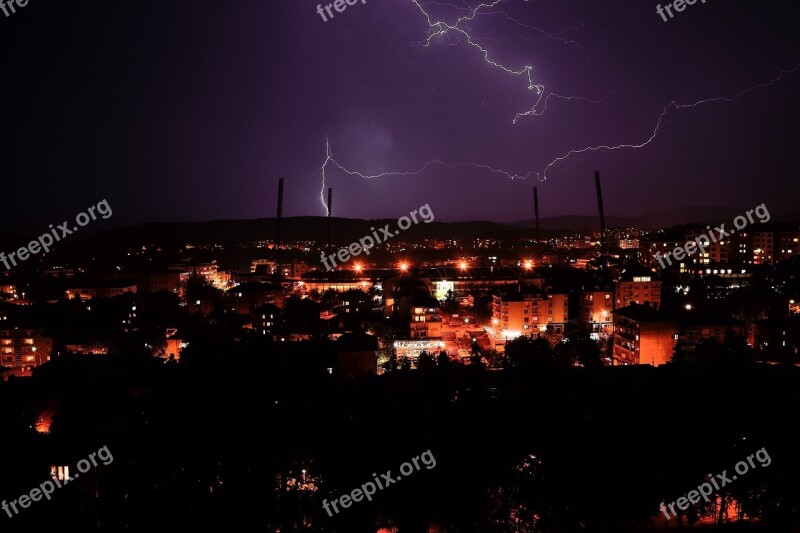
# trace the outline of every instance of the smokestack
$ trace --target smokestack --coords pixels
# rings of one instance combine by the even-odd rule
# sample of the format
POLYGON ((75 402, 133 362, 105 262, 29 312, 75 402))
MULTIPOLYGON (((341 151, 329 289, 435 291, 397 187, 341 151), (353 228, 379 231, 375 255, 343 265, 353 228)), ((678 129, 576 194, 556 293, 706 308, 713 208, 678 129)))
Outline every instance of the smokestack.
POLYGON ((328 209, 327 232, 327 239, 326 243, 327 251, 328 253, 330 251, 331 243, 332 219, 332 188, 328 188, 328 192, 327 203, 328 209))
POLYGON ((606 248, 605 247, 605 221, 600 176, 599 172, 595 170, 595 175, 596 189, 599 213, 600 217, 601 229, 601 255, 605 255, 606 248))
POLYGON ((284 183, 284 178, 279 178, 277 206, 276 227, 276 235, 275 240, 277 268, 277 278, 281 279, 281 256, 280 252, 281 238, 281 226, 283 205, 284 183))
POLYGON ((535 235, 536 241, 538 244, 540 235, 539 230, 539 216, 538 193, 538 188, 534 186, 533 191, 534 200, 535 220, 535 235))

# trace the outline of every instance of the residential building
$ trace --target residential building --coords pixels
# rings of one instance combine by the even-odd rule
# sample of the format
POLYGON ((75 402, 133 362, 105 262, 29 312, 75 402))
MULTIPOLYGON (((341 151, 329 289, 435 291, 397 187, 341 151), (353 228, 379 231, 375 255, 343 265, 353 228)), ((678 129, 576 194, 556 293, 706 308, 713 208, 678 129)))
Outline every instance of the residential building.
POLYGON ((282 287, 278 285, 259 283, 245 283, 232 288, 226 291, 226 309, 231 310, 240 314, 249 314, 252 310, 267 304, 272 304, 282 308, 284 301, 284 295, 282 287))
POLYGON ((437 353, 445 348, 442 338, 442 325, 439 301, 431 296, 423 296, 417 295, 406 299, 409 314, 401 313, 401 319, 408 320, 408 335, 402 333, 396 336, 394 347, 399 358, 406 357, 416 360, 422 352, 437 353))
POLYGON ((754 342, 754 329, 744 323, 732 319, 704 317, 681 319, 677 336, 677 341, 681 348, 692 350, 701 340, 713 339, 720 343, 725 341, 726 337, 732 335, 744 338, 745 342, 752 346, 754 342))
POLYGON ((137 284, 140 291, 149 293, 162 292, 169 292, 177 295, 182 298, 184 297, 187 282, 190 274, 179 269, 164 270, 166 271, 144 273, 137 276, 137 284))
POLYGON ((137 292, 137 284, 135 280, 118 279, 108 280, 108 281, 78 285, 79 284, 72 285, 67 289, 66 294, 68 299, 79 299, 102 298, 107 299, 124 294, 137 292))
POLYGON ((678 330, 677 322, 652 307, 634 304, 626 307, 614 310, 613 315, 613 365, 631 365, 646 364, 657 366, 667 363, 671 359, 678 330))
POLYGON ((522 293, 503 295, 494 295, 493 300, 493 307, 492 322, 493 336, 497 339, 509 340, 521 335, 536 336, 541 332, 548 332, 558 334, 563 333, 565 324, 568 320, 568 295, 560 293, 553 294, 535 293, 526 294, 522 293))
POLYGON ((30 376, 32 369, 49 361, 52 354, 53 340, 44 334, 44 329, 29 329, 16 327, 8 329, 0 329, 0 366, 10 369, 9 373, 20 376, 30 376))
POLYGON ((582 291, 581 296, 582 306, 581 313, 581 317, 583 321, 591 325, 593 333, 611 333, 613 324, 614 294, 612 290, 602 290, 595 288, 596 289, 582 291))
POLYGON ((615 297, 614 308, 618 309, 626 307, 632 304, 648 305, 653 308, 658 309, 661 303, 661 281, 656 278, 649 270, 643 269, 641 271, 633 272, 624 272, 614 284, 614 293, 615 297))
POLYGON ((282 331, 283 323, 282 309, 272 304, 265 304, 256 309, 250 314, 253 321, 252 325, 254 332, 258 335, 272 337, 274 340, 276 335, 282 331))

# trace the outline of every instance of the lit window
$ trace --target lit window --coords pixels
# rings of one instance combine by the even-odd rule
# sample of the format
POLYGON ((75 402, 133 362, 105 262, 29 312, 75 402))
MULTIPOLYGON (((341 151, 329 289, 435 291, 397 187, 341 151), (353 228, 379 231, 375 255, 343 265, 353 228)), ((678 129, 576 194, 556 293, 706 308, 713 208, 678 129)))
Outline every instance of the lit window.
POLYGON ((63 481, 69 478, 69 466, 51 466, 50 473, 51 477, 56 477, 59 481, 63 481))

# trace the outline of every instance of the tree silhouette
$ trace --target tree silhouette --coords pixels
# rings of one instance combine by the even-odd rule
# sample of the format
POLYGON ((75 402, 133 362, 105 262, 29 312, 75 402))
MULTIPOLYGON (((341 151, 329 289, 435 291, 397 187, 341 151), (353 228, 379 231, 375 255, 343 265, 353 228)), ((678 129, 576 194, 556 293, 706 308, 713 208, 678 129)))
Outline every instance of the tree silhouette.
POLYGON ((554 367, 554 354, 547 340, 540 338, 532 338, 528 336, 520 336, 506 344, 505 350, 507 366, 511 368, 518 368, 522 370, 539 369, 544 369, 554 367))
POLYGON ((418 360, 417 369, 422 372, 432 372, 436 368, 436 364, 433 356, 426 351, 423 351, 420 355, 418 360))

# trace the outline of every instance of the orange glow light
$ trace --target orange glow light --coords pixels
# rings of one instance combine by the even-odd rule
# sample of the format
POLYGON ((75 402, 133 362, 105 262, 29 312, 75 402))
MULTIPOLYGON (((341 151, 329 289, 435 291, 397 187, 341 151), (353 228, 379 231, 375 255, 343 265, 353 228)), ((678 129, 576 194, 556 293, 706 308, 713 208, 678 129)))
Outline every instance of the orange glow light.
POLYGON ((401 271, 405 272, 408 271, 409 267, 408 263, 404 262, 401 262, 399 266, 401 271))

